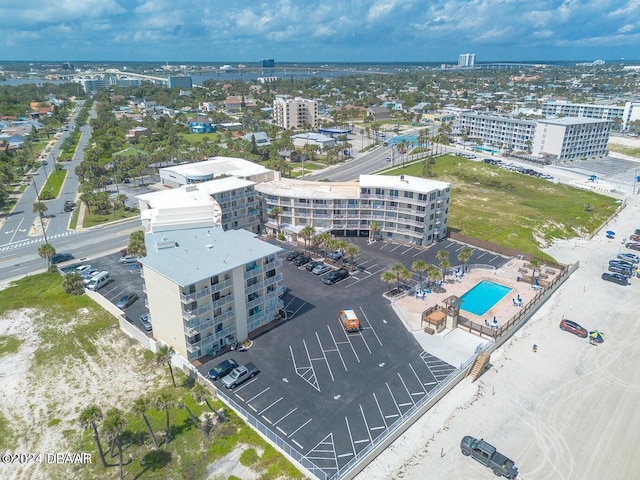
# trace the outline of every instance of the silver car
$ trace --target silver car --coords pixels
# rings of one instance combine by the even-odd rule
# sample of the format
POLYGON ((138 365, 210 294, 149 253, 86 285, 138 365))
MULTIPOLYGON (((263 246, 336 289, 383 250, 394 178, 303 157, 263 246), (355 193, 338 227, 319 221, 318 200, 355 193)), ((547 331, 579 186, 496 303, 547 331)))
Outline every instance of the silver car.
POLYGON ((312 271, 313 274, 317 275, 321 275, 328 272, 332 270, 332 269, 329 265, 325 264, 320 264, 315 267, 312 271))
POLYGON ((640 257, 637 255, 630 253, 618 253, 617 258, 633 264, 635 264, 640 263, 640 257))

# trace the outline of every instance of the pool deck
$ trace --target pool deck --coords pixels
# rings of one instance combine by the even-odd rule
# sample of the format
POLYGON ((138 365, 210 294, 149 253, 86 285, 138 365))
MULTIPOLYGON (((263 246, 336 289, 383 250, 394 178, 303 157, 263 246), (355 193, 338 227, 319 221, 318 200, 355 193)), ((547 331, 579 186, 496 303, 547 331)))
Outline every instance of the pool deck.
MULTIPOLYGON (((523 307, 513 306, 513 300, 520 296, 524 305, 531 301, 537 292, 530 284, 517 281, 520 276, 532 273, 527 261, 513 258, 501 268, 494 270, 478 268, 472 269, 459 279, 455 279, 450 274, 439 290, 433 290, 423 299, 410 295, 392 301, 394 309, 409 332, 410 331, 425 350, 454 365, 458 365, 469 358, 479 344, 483 344, 493 340, 469 332, 460 328, 452 330, 446 329, 439 333, 432 335, 424 332, 424 327, 429 325, 421 323, 422 313, 431 306, 438 305, 444 306, 443 300, 452 295, 460 297, 483 279, 509 287, 513 290, 498 302, 481 317, 461 309, 461 315, 474 323, 483 324, 485 319, 492 321, 495 315, 499 325, 505 324, 523 307)), ((542 271, 549 281, 559 274, 559 269, 542 266, 542 271)))

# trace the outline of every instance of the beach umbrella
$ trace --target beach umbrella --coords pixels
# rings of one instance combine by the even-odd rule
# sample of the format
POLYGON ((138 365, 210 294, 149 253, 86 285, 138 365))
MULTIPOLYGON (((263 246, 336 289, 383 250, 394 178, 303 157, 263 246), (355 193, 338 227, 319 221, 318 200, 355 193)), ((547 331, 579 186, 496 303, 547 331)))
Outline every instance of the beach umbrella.
POLYGON ((595 330, 589 332, 589 337, 599 343, 602 343, 604 340, 604 334, 601 332, 597 330, 595 330))
POLYGON ((610 230, 608 230, 607 232, 606 230, 606 235, 613 236, 615 236, 615 232, 610 230))

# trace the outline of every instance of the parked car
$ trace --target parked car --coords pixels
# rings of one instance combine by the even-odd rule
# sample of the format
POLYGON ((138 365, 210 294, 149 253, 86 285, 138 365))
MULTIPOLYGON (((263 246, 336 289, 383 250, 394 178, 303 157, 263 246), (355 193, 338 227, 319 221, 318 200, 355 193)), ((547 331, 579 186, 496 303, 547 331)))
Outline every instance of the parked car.
POLYGON ((246 365, 239 366, 235 368, 226 376, 222 379, 222 383, 225 388, 232 389, 244 382, 250 378, 252 378, 259 373, 258 369, 255 365, 251 363, 247 363, 246 365))
POLYGON ((604 280, 619 284, 620 285, 628 285, 628 278, 625 276, 621 274, 617 273, 606 273, 606 272, 602 274, 601 278, 604 280))
POLYGON ((628 277, 633 276, 633 271, 631 265, 624 263, 626 264, 609 264, 608 269, 610 271, 616 273, 621 274, 628 277))
POLYGON ((311 260, 311 258, 305 255, 301 255, 297 257, 296 257, 293 262, 295 266, 301 266, 306 264, 310 262, 311 260))
POLYGON ((217 380, 226 376, 234 369, 240 365, 233 359, 228 359, 218 364, 214 367, 208 372, 208 377, 212 380, 217 380))
POLYGON ((350 275, 346 269, 339 269, 328 273, 324 276, 322 280, 324 284, 330 285, 334 284, 348 277, 350 275))
POLYGON ((625 244, 626 248, 627 248, 635 250, 640 250, 640 242, 628 242, 625 244))
POLYGON ((90 264, 84 264, 75 268, 75 271, 81 274, 85 271, 90 269, 92 268, 90 264))
POLYGON ((313 274, 317 275, 321 275, 331 271, 332 269, 329 265, 322 263, 321 264, 316 266, 312 271, 313 274))
POLYGON ((318 265, 322 265, 324 263, 321 261, 311 261, 307 263, 305 267, 307 271, 313 271, 318 265))
POLYGON ((119 262, 122 264, 133 264, 137 262, 139 258, 131 255, 125 255, 119 259, 119 262))
POLYGON ((559 326, 561 330, 569 332, 582 338, 586 338, 588 335, 588 331, 576 322, 567 319, 563 319, 559 326))
POLYGON ((129 292, 125 294, 117 301, 116 306, 120 309, 124 309, 128 307, 132 304, 139 298, 136 292, 129 292))
POLYGON ((150 318, 151 318, 149 313, 145 313, 140 316, 140 320, 143 326, 147 332, 151 332, 152 330, 152 324, 150 320, 150 318))
POLYGON ((332 252, 330 256, 331 256, 331 259, 335 261, 339 261, 342 257, 342 252, 337 250, 333 252, 332 252))
POLYGON ((640 263, 640 256, 630 253, 618 253, 617 258, 630 263, 635 264, 640 263))
POLYGON ((470 456, 483 465, 491 469, 496 476, 503 476, 510 479, 515 479, 518 475, 518 470, 513 461, 504 455, 498 452, 496 448, 482 439, 477 439, 471 436, 465 436, 460 443, 461 452, 465 456, 470 456))
POLYGON ((640 242, 640 235, 636 234, 632 234, 631 236, 630 234, 629 240, 636 242, 640 242))
POLYGON ((97 273, 99 273, 100 270, 95 268, 89 268, 89 269, 82 271, 81 274, 82 278, 86 280, 90 279, 93 276, 97 273))
POLYGON ((292 261, 299 256, 303 254, 297 251, 291 251, 290 253, 286 255, 285 259, 288 261, 292 261))
POLYGON ((55 265, 56 264, 64 262, 70 260, 74 258, 72 254, 68 253, 64 253, 62 254, 56 254, 51 257, 51 263, 55 265))

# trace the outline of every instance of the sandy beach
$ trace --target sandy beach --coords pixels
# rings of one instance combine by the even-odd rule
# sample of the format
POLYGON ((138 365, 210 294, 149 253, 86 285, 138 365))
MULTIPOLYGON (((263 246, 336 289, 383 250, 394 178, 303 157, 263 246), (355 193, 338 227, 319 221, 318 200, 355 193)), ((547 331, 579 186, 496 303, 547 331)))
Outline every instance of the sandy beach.
POLYGON ((617 239, 607 239, 602 231, 589 241, 581 239, 557 242, 546 251, 563 264, 579 262, 580 267, 551 298, 511 340, 491 356, 491 368, 475 382, 467 378, 355 478, 362 480, 401 479, 405 480, 493 478, 491 470, 460 454, 459 442, 464 435, 482 437, 515 461, 520 471, 519 479, 554 480, 640 478, 640 458, 634 454, 640 423, 637 407, 640 402, 640 372, 635 365, 640 359, 636 336, 640 331, 637 315, 640 304, 640 278, 634 278, 626 288, 600 279, 610 259, 626 249, 620 241, 640 226, 640 199, 630 196, 626 208, 605 228, 617 232, 617 239), (559 322, 564 318, 575 320, 589 330, 597 329, 605 333, 605 342, 598 346, 559 329, 559 322), (539 346, 536 354, 532 350, 532 344, 539 346))

